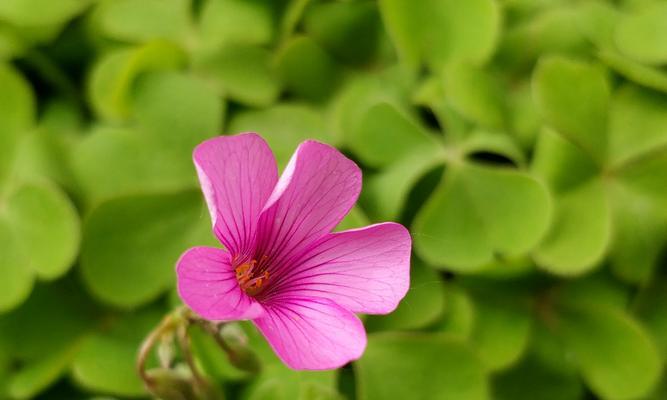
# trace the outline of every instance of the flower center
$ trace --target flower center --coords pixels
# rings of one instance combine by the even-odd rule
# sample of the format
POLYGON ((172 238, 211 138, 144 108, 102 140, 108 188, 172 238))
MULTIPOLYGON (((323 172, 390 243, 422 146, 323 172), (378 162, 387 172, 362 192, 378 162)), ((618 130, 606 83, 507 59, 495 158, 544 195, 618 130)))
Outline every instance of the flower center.
MULTIPOLYGON (((235 267, 235 273, 237 281, 244 292, 250 296, 254 296, 260 293, 265 288, 270 276, 268 270, 254 259, 248 262, 245 262, 235 267)), ((267 258, 265 256, 259 261, 263 261, 267 258)))

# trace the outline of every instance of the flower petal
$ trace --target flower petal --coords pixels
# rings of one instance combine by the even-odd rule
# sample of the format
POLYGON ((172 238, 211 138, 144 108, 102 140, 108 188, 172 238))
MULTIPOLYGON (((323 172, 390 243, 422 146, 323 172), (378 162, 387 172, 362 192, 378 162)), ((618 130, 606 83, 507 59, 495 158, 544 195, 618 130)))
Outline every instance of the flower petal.
POLYGON ((329 234, 323 238, 305 252, 299 262, 292 268, 274 281, 270 289, 263 297, 299 296, 327 298, 355 313, 385 314, 394 310, 409 288, 409 278, 411 247, 411 238, 407 229, 398 223, 382 223, 362 228, 329 234))
POLYGON ((202 188, 207 202, 217 237, 232 254, 244 254, 251 251, 260 213, 271 193, 278 179, 276 161, 267 143, 255 133, 247 133, 234 136, 220 136, 203 142, 194 150, 193 157, 202 188))
POLYGON ((256 255, 270 257, 270 263, 274 268, 288 263, 288 259, 298 255, 308 246, 331 231, 349 211, 355 202, 361 189, 361 172, 357 165, 333 147, 314 141, 306 141, 301 143, 292 157, 265 206, 260 217, 256 255))
POLYGON ((264 309, 256 300, 246 294, 240 287, 236 278, 229 253, 221 249, 206 247, 194 247, 185 252, 177 263, 177 287, 179 295, 186 305, 203 318, 210 320, 235 320, 255 318, 263 314, 264 309))
POLYGON ((352 313, 327 299, 290 298, 284 297, 281 301, 266 306, 266 313, 254 321, 259 330, 263 333, 276 353, 290 368, 300 370, 313 370, 334 369, 360 357, 366 347, 366 336, 362 322, 352 313))

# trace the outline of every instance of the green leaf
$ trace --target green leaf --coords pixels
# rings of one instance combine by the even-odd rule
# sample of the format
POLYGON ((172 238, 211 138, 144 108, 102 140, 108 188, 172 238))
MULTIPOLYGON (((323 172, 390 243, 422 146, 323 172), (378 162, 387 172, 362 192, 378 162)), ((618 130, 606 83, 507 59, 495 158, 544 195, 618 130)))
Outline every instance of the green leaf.
POLYGON ((598 176, 600 172, 599 168, 585 152, 550 129, 546 128, 540 132, 535 148, 532 163, 532 170, 542 177, 556 194, 564 193, 577 187, 598 176))
POLYGON ((285 368, 278 368, 272 366, 267 368, 266 373, 254 380, 252 384, 248 386, 241 397, 244 400, 308 400, 314 399, 331 400, 342 400, 343 398, 337 391, 335 387, 335 374, 331 371, 319 371, 315 372, 311 371, 306 372, 302 371, 290 371, 285 368))
POLYGON ((11 399, 31 399, 47 388, 59 379, 66 371, 68 365, 74 357, 80 343, 75 343, 66 348, 55 351, 34 362, 28 364, 10 376, 7 383, 7 392, 11 399))
POLYGON ((646 395, 657 383, 661 373, 661 362, 655 345, 641 326, 634 320, 622 312, 611 308, 574 306, 561 311, 556 328, 563 338, 569 350, 573 354, 587 384, 596 394, 606 399, 630 399, 646 395))
POLYGON ((338 82, 339 78, 336 64, 326 52, 312 39, 306 36, 293 36, 284 46, 279 53, 276 60, 277 70, 283 85, 287 91, 308 100, 321 101, 329 96, 338 82))
POLYGON ((453 399, 468 400, 489 398, 487 380, 481 364, 472 350, 462 341, 444 336, 420 334, 378 334, 369 336, 367 349, 364 355, 356 364, 357 384, 357 392, 359 400, 374 399, 407 399, 424 400, 453 399), (428 373, 423 373, 424 365, 428 365, 428 373), (388 379, 388 377, 400 377, 400 379, 388 379))
POLYGON ((62 275, 71 267, 77 254, 80 239, 79 220, 75 209, 68 198, 53 185, 22 185, 7 197, 6 204, 6 217, 12 225, 17 241, 28 261, 24 268, 29 268, 36 272, 37 276, 44 279, 54 279, 62 275))
POLYGON ((472 162, 471 158, 477 153, 490 153, 502 156, 509 159, 519 166, 525 166, 525 157, 523 153, 511 136, 502 133, 477 130, 468 133, 462 143, 457 143, 459 151, 472 162))
POLYGON ((614 5, 603 2, 594 1, 582 3, 576 8, 576 20, 578 29, 593 43, 599 48, 607 50, 615 50, 614 37, 614 32, 619 18, 622 14, 614 5))
POLYGON ((517 366, 494 377, 493 384, 494 398, 498 400, 574 400, 583 398, 583 385, 575 373, 566 374, 553 370, 531 357, 523 361, 517 366))
POLYGON ((665 171, 667 171, 667 147, 662 146, 654 148, 651 152, 640 157, 636 157, 611 172, 618 182, 622 183, 627 189, 653 202, 659 207, 663 207, 667 202, 667 185, 664 184, 665 180, 665 171))
POLYGON ((74 380, 80 385, 88 390, 121 396, 136 397, 145 395, 144 385, 137 375, 135 367, 138 350, 142 340, 157 324, 161 317, 161 312, 152 309, 148 309, 123 316, 119 319, 112 322, 111 330, 94 334, 87 338, 82 344, 80 349, 72 363, 71 370, 74 380))
POLYGON ((105 302, 122 308, 132 308, 151 301, 171 287, 175 280, 174 267, 179 255, 198 240, 199 224, 208 224, 199 193, 193 190, 169 194, 136 195, 115 198, 102 203, 91 211, 84 223, 81 256, 81 269, 85 282, 96 297, 105 302))
POLYGON ((514 70, 522 74, 527 70, 533 69, 535 61, 543 55, 586 56, 590 53, 590 45, 578 25, 578 20, 581 13, 573 4, 559 3, 554 3, 548 7, 544 7, 528 17, 506 27, 506 32, 500 40, 498 58, 505 69, 514 70))
POLYGON ((388 315, 376 316, 371 316, 364 322, 369 331, 391 330, 402 330, 423 328, 437 321, 445 311, 446 303, 444 284, 436 271, 413 259, 411 267, 410 280, 410 289, 395 311, 388 315))
POLYGON ((667 18, 667 5, 662 3, 656 3, 649 3, 634 12, 625 15, 621 17, 616 28, 614 37, 616 45, 620 52, 634 60, 646 64, 656 64, 658 65, 667 63, 667 43, 662 38, 667 37, 667 24, 664 23, 667 18))
POLYGON ((72 161, 77 180, 87 203, 93 205, 105 199, 118 195, 186 186, 196 187, 194 171, 184 171, 179 167, 175 171, 173 167, 181 164, 165 159, 160 152, 153 152, 154 144, 150 137, 137 129, 100 126, 92 129, 85 138, 74 147, 72 161), (156 158, 162 158, 163 162, 154 162, 156 158))
POLYGON ((250 131, 259 133, 269 144, 280 166, 286 165, 300 142, 309 139, 313 139, 332 144, 336 141, 328 132, 321 114, 311 107, 303 104, 293 103, 283 103, 260 110, 245 110, 236 114, 230 122, 227 130, 233 134, 250 131))
POLYGON ((150 42, 138 47, 123 48, 107 53, 93 66, 88 83, 88 96, 97 115, 103 119, 112 120, 122 120, 127 118, 130 112, 129 97, 136 79, 143 72, 159 70, 170 70, 177 69, 185 63, 185 56, 182 50, 169 42, 159 41, 150 42))
POLYGON ((187 31, 189 22, 190 2, 186 0, 118 0, 102 3, 95 12, 94 20, 97 26, 106 37, 122 41, 135 42, 141 42, 156 39, 166 39, 176 41, 182 40, 187 31))
POLYGON ((631 85, 625 85, 618 90, 612 100, 610 112, 609 139, 609 163, 613 165, 619 165, 638 157, 648 156, 650 152, 663 147, 667 148, 667 115, 665 111, 667 107, 667 96, 631 85))
POLYGON ((190 166, 191 150, 202 141, 220 133, 224 120, 224 107, 221 101, 205 81, 185 74, 171 71, 160 71, 145 74, 137 81, 132 94, 132 111, 139 127, 145 129, 147 133, 159 138, 162 145, 166 146, 160 151, 170 151, 182 159, 187 159, 190 166))
POLYGON ((401 113, 397 108, 386 102, 380 102, 368 108, 366 113, 362 116, 357 130, 354 135, 349 135, 348 145, 363 161, 371 166, 380 167, 391 165, 410 153, 417 151, 424 152, 420 149, 441 145, 411 118, 401 113))
POLYGON ((87 200, 91 203, 119 194, 138 193, 159 190, 175 190, 197 186, 191 155, 192 149, 202 141, 217 134, 221 129, 223 108, 220 100, 200 79, 173 72, 152 72, 143 76, 137 82, 132 98, 132 112, 136 117, 134 126, 125 128, 97 127, 76 146, 73 155, 74 170, 87 200))
POLYGON ((280 22, 279 30, 280 32, 279 40, 284 41, 293 34, 301 20, 306 9, 310 4, 310 0, 288 0, 288 4, 286 6, 280 22))
POLYGON ((547 191, 537 180, 522 172, 510 169, 463 164, 446 170, 441 183, 416 218, 413 230, 416 234, 415 245, 416 252, 432 264, 461 272, 471 272, 489 262, 498 254, 505 256, 520 255, 532 249, 538 242, 548 227, 551 211, 550 199, 547 191))
POLYGON ((503 370, 509 367, 520 359, 527 347, 530 338, 531 328, 531 320, 528 308, 514 299, 510 293, 503 293, 502 298, 494 299, 478 299, 475 303, 475 322, 473 331, 470 339, 487 369, 491 371, 503 370))
POLYGON ((510 92, 507 106, 509 115, 508 119, 509 131, 524 150, 534 148, 539 130, 542 125, 542 120, 536 105, 532 97, 530 82, 524 82, 518 85, 510 92))
POLYGON ((535 253, 535 258, 539 266, 555 274, 570 276, 582 274, 596 267, 606 253, 611 237, 611 209, 602 183, 597 179, 593 179, 574 188, 556 198, 553 223, 548 233, 535 253))
POLYGON ((12 312, 0 317, 0 348, 7 349, 15 366, 7 382, 9 395, 13 398, 34 398, 36 394, 47 388, 66 372, 68 366, 79 346, 81 339, 97 321, 96 312, 99 312, 88 297, 84 295, 74 280, 63 279, 53 284, 37 286, 27 302, 12 312))
POLYGON ((421 60, 435 70, 452 61, 468 61, 478 64, 485 62, 494 51, 501 23, 500 8, 494 0, 474 0, 463 3, 451 0, 434 0, 415 2, 404 0, 381 0, 379 4, 381 14, 387 30, 404 62, 411 67, 416 67, 421 60))
POLYGON ((245 105, 258 107, 270 105, 276 100, 281 89, 280 84, 273 66, 272 55, 268 50, 258 46, 235 44, 229 44, 218 50, 200 55, 195 61, 195 69, 202 75, 210 80, 220 94, 245 105))
POLYGON ((23 27, 30 27, 62 24, 79 13, 88 6, 89 1, 85 0, 64 0, 55 2, 48 0, 6 0, 1 2, 0 7, 0 19, 5 20, 15 25, 23 27))
POLYGON ((332 104, 331 116, 334 131, 338 137, 343 138, 347 142, 353 141, 362 119, 370 107, 382 102, 386 102, 403 111, 407 109, 406 103, 408 89, 403 86, 408 84, 405 74, 397 70, 393 70, 384 74, 378 75, 365 74, 355 79, 348 80, 334 100, 332 104))
POLYGON ((667 218, 664 208, 651 201, 644 196, 638 195, 627 189, 621 184, 609 185, 609 191, 613 209, 614 236, 610 248, 610 258, 611 268, 618 277, 626 282, 638 284, 644 284, 649 283, 667 241, 667 218))
POLYGON ((419 147, 399 158, 380 173, 368 178, 362 193, 362 203, 373 220, 391 220, 398 219, 407 202, 410 192, 417 182, 430 171, 444 163, 442 146, 419 147))
POLYGON ((352 64, 365 64, 371 61, 378 52, 378 46, 381 29, 381 22, 376 3, 372 1, 365 0, 353 2, 317 3, 307 9, 303 21, 305 30, 309 35, 339 60, 352 64))
POLYGON ((580 279, 564 281, 564 284, 558 287, 558 300, 573 304, 610 307, 618 309, 624 309, 629 306, 631 298, 631 293, 627 287, 615 279, 603 270, 580 279))
POLYGON ((24 54, 27 46, 23 38, 20 37, 18 30, 10 26, 0 25, 0 59, 4 60, 19 57, 24 54))
POLYGON ((468 339, 472 334, 476 317, 476 311, 472 299, 466 290, 459 286, 450 283, 446 285, 445 294, 445 301, 446 307, 444 317, 438 324, 438 329, 450 336, 454 336, 463 339, 468 339))
POLYGON ((11 225, 3 219, 0 219, 0 275, 4 278, 0 280, 0 313, 13 309, 25 301, 29 295, 33 286, 34 276, 33 272, 28 265, 28 258, 21 247, 11 225))
POLYGON ((664 311, 667 306, 667 282, 663 277, 659 280, 654 282, 640 293, 637 300, 637 315, 642 324, 651 335, 659 349, 659 353, 664 361, 667 360, 667 315, 664 311))
POLYGON ((260 357, 262 368, 260 374, 243 391, 240 398, 246 400, 290 400, 294 399, 301 400, 319 399, 330 400, 341 400, 336 389, 336 371, 295 371, 286 367, 271 348, 262 334, 251 323, 242 323, 248 338, 248 346, 260 357))
POLYGON ((260 45, 269 44, 273 38, 275 27, 270 2, 259 0, 209 0, 203 5, 199 24, 199 30, 203 46, 209 49, 217 48, 224 45, 237 43, 241 44, 260 45))
POLYGON ((599 56, 602 61, 617 72, 626 78, 636 83, 644 86, 650 88, 664 92, 667 92, 667 73, 659 68, 641 64, 619 54, 615 51, 608 50, 600 52, 599 56))
POLYGON ((445 97, 453 109, 469 120, 480 126, 489 128, 502 129, 506 124, 504 101, 504 89, 497 77, 484 70, 465 63, 453 63, 443 72, 445 97))
POLYGON ((11 170, 19 137, 18 134, 27 129, 34 123, 35 105, 35 99, 31 88, 28 82, 13 68, 3 63, 0 63, 0 85, 3 89, 3 96, 0 96, 0 188, 11 172, 11 170))
POLYGON ((533 87, 535 100, 541 112, 548 122, 554 128, 567 139, 591 155, 593 159, 600 163, 605 160, 607 141, 606 133, 607 119, 607 111, 609 100, 609 87, 605 76, 599 68, 580 62, 558 57, 548 57, 540 60, 533 74, 533 87))
POLYGON ((538 305, 536 316, 539 317, 533 325, 533 334, 530 346, 530 355, 547 368, 559 374, 566 375, 575 375, 579 381, 579 372, 571 354, 563 342, 562 338, 550 328, 553 318, 552 316, 553 312, 552 305, 547 302, 540 302, 538 305))

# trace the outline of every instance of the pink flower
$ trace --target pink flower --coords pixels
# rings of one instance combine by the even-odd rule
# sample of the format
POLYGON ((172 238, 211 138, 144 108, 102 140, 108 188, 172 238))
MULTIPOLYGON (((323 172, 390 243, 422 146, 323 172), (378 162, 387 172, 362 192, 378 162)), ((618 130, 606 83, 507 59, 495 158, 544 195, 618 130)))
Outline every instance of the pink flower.
POLYGON ((408 290, 411 241, 408 231, 398 223, 380 223, 363 228, 331 233, 355 203, 361 188, 361 172, 355 163, 330 146, 314 141, 301 142, 279 180, 275 159, 266 142, 257 134, 247 133, 234 136, 217 137, 204 142, 195 149, 193 157, 212 219, 215 234, 227 250, 200 246, 187 250, 177 263, 178 290, 181 298, 191 309, 205 319, 219 321, 250 319, 263 334, 279 357, 291 368, 315 370, 336 368, 360 357, 366 347, 366 336, 362 323, 354 313, 385 314, 394 310, 408 290))

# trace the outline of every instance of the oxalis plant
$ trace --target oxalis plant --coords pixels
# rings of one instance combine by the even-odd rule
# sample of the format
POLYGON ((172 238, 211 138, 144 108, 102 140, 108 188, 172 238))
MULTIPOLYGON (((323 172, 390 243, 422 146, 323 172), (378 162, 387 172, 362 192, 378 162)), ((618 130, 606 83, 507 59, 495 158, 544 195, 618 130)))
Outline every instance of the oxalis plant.
POLYGON ((663 400, 667 398, 667 92, 666 5, 661 0, 0 0, 0 399, 90 400, 94 399, 191 398, 298 400, 663 400), (306 185, 292 196, 290 189, 304 174, 322 178, 320 188, 306 185), (323 196, 317 207, 305 204, 315 196, 323 196), (291 216, 321 216, 319 222, 291 216))

